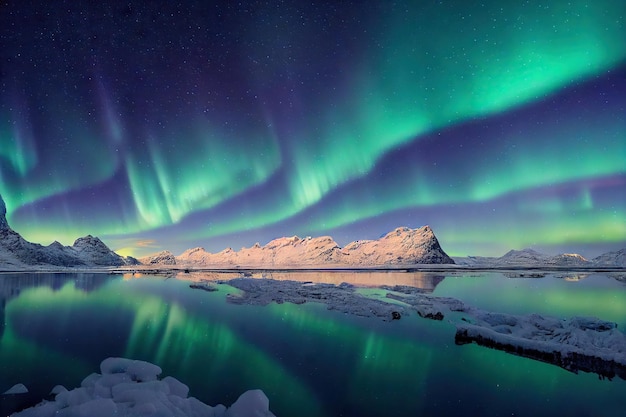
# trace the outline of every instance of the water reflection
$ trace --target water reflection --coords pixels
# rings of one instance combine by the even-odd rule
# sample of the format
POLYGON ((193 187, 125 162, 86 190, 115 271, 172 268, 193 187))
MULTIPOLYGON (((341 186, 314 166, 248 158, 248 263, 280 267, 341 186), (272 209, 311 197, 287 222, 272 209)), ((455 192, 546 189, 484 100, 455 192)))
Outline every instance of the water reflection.
MULTIPOLYGON (((445 279, 445 275, 426 272, 408 272, 390 271, 386 272, 376 271, 305 271, 293 272, 267 271, 246 271, 244 272, 199 272, 179 273, 175 276, 179 279, 197 282, 227 280, 235 278, 244 277, 280 280, 285 280, 331 284, 338 285, 342 283, 348 283, 356 286, 371 287, 401 285, 419 288, 427 292, 431 292, 445 279)), ((139 273, 134 276, 140 277, 139 273)))
POLYGON ((454 276, 449 274, 432 293, 437 296, 445 296, 457 298, 472 306, 490 311, 517 314, 538 314, 565 318, 575 316, 593 316, 604 320, 616 322, 621 330, 626 328, 626 286, 616 278, 620 274, 589 273, 584 279, 570 280, 564 278, 576 274, 548 273, 544 278, 509 278, 500 273, 487 273, 454 276))
POLYGON ((91 273, 87 274, 42 273, 38 274, 0 274, 0 339, 6 325, 5 313, 6 305, 13 298, 18 297, 23 290, 36 287, 48 287, 54 290, 58 290, 64 286, 67 282, 72 282, 76 288, 87 292, 95 290, 106 282, 109 276, 105 274, 95 274, 91 273))
MULTIPOLYGON (((80 278, 77 282, 67 282, 55 291, 45 285, 21 290, 19 296, 8 303, 6 315, 7 325, 14 341, 31 345, 41 355, 62 353, 66 358, 56 360, 71 369, 76 359, 88 364, 95 370, 102 359, 108 356, 123 356, 141 359, 156 363, 193 386, 200 386, 210 394, 205 400, 214 404, 221 401, 232 403, 240 393, 253 386, 275 393, 285 386, 290 387, 290 394, 281 400, 291 407, 301 403, 306 409, 304 416, 319 416, 323 414, 314 397, 302 383, 279 362, 238 335, 227 322, 212 319, 211 308, 198 316, 184 306, 194 302, 195 295, 179 282, 165 288, 162 280, 148 280, 144 282, 126 283, 120 280, 111 280, 87 296, 81 288, 90 284, 80 278), (246 367, 233 365, 251 363, 246 367), (167 295, 167 289, 177 291, 167 295)), ((0 342, 0 352, 11 349, 14 355, 20 355, 12 346, 6 346, 4 336, 0 342)), ((37 370, 32 369, 20 378, 32 379, 37 370)), ((47 391, 58 382, 49 374, 47 391)))
POLYGON ((587 278, 591 274, 566 274, 568 275, 557 276, 560 278, 565 280, 566 281, 577 282, 587 278))
MULTIPOLYGON (((626 406, 623 381, 599 381, 594 375, 573 375, 560 368, 476 346, 454 346, 454 328, 446 322, 433 322, 409 315, 390 323, 328 311, 322 304, 271 304, 265 307, 229 305, 225 296, 234 289, 221 283, 215 293, 189 289, 189 281, 146 276, 111 277, 104 275, 34 275, 0 276, 0 297, 4 327, 0 337, 0 390, 22 381, 41 399, 56 382, 75 387, 84 376, 95 370, 104 356, 127 356, 159 363, 165 374, 174 375, 191 386, 191 394, 211 404, 232 402, 245 389, 260 387, 267 393, 276 414, 318 417, 338 415, 368 417, 384 415, 409 416, 467 415, 496 416, 513 414, 518 416, 587 415, 621 416, 626 406)), ((500 274, 444 275, 425 273, 396 274, 331 272, 312 273, 278 274, 271 278, 302 281, 367 283, 383 278, 385 285, 408 285, 409 281, 440 296, 454 296, 481 307, 505 312, 550 311, 556 315, 596 311, 601 318, 626 317, 626 288, 623 283, 596 274, 576 283, 552 276, 537 279, 507 278, 500 274)), ((190 280, 225 280, 225 274, 180 274, 190 280)))

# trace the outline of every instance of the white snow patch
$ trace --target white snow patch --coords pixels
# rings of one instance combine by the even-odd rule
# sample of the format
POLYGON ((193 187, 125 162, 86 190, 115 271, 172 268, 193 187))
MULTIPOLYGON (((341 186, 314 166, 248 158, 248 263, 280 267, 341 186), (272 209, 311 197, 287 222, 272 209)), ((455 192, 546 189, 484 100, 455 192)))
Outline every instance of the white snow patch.
MULTIPOLYGON (((213 407, 205 404, 193 397, 188 397, 189 387, 171 376, 158 380, 162 368, 148 362, 123 358, 107 358, 102 362, 100 367, 102 374, 93 373, 85 378, 79 387, 69 391, 59 385, 55 386, 51 392, 56 394, 54 401, 44 401, 37 405, 13 414, 12 417, 106 417, 115 416, 136 417, 143 416, 166 417, 276 417, 269 409, 269 400, 261 390, 251 390, 242 394, 230 408, 220 405, 213 407)), ((16 393, 16 387, 26 387, 19 383, 4 394, 16 393)))

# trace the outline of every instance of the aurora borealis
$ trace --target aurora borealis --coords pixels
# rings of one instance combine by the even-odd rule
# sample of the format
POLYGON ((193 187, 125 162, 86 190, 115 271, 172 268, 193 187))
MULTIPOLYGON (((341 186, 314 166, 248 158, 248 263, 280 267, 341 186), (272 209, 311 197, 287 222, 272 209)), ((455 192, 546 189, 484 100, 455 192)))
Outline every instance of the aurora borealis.
POLYGON ((574 251, 590 256, 626 246, 626 6, 622 0, 526 2, 485 1, 481 3, 458 1, 168 2, 31 2, 9 1, 0 4, 0 192, 8 207, 10 225, 27 239, 46 244, 56 240, 66 244, 83 235, 95 234, 120 253, 140 256, 167 248, 176 253, 197 245, 214 251, 266 242, 282 235, 331 235, 342 245, 353 239, 374 238, 397 226, 431 226, 449 255, 501 255, 508 250, 531 246, 551 252, 574 251))

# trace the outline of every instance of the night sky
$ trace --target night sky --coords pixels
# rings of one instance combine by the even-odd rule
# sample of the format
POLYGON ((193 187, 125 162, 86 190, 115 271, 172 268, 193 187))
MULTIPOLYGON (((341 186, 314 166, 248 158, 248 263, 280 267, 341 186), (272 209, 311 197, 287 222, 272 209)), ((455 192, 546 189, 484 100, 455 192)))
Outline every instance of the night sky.
POLYGON ((234 1, 14 1, 0 2, 0 193, 8 206, 10 225, 29 240, 46 244, 56 240, 68 245, 83 234, 97 235, 120 254, 139 256, 170 248, 176 254, 196 245, 215 252, 229 246, 236 249, 287 235, 331 235, 342 245, 356 239, 375 238, 396 227, 430 225, 449 255, 500 255, 513 248, 531 247, 551 253, 575 251, 589 257, 626 246, 626 3, 622 0, 518 1, 234 1))

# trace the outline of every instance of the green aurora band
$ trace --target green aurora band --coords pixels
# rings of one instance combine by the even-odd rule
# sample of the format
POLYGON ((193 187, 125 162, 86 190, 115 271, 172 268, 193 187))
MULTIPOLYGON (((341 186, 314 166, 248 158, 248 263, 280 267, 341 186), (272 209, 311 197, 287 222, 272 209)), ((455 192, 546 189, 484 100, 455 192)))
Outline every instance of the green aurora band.
MULTIPOLYGON (((342 67, 327 84, 320 76, 276 48, 284 44, 303 55, 318 30, 309 26, 282 28, 274 33, 270 47, 254 46, 256 31, 242 33, 240 56, 254 57, 235 72, 241 75, 242 98, 235 104, 234 91, 220 92, 221 104, 209 109, 201 96, 212 94, 212 84, 188 67, 176 81, 187 89, 187 102, 156 94, 158 79, 147 76, 143 90, 147 109, 135 104, 132 115, 122 99, 126 91, 114 82, 93 81, 92 92, 68 92, 67 86, 55 86, 36 112, 22 85, 0 95, 0 187, 13 227, 30 240, 68 242, 85 233, 102 235, 115 242, 165 230, 168 237, 183 220, 210 212, 268 184, 276 184, 267 200, 256 201, 186 229, 186 240, 206 239, 275 226, 324 205, 299 226, 305 234, 328 231, 399 210, 484 203, 538 188, 626 174, 626 121, 592 112, 579 119, 505 133, 499 148, 471 152, 473 138, 468 138, 468 154, 457 151, 431 164, 408 165, 386 181, 372 180, 377 164, 404 147, 418 144, 426 137, 469 122, 512 113, 554 96, 569 87, 606 74, 626 62, 623 0, 509 4, 491 0, 478 6, 462 1, 416 7, 376 7, 365 32, 352 35, 357 48, 346 48, 331 68, 342 67), (115 188, 110 208, 89 206, 90 190, 104 187, 115 188), (346 191, 342 199, 335 196, 355 182, 370 182, 368 192, 346 191), (64 196, 83 195, 84 209, 63 201, 64 196), (300 82, 275 78, 274 71, 301 75, 300 82), (37 121, 43 117, 54 121, 52 131, 44 131, 37 121), (266 55, 279 57, 267 68, 257 63, 266 55), (38 205, 53 206, 49 211, 33 211, 38 205)), ((534 227, 532 240, 506 230, 491 234, 491 241, 507 241, 507 246, 537 243, 612 242, 624 240, 626 208, 622 203, 611 213, 596 211, 588 189, 573 203, 548 198, 520 203, 519 210, 545 213, 541 226, 561 218, 546 231, 534 227), (599 225, 593 232, 580 232, 590 221, 599 225)), ((481 240, 470 224, 461 229, 443 224, 437 226, 446 241, 481 240)), ((313 59, 325 52, 319 45, 309 47, 313 59)), ((158 72, 158 61, 146 63, 147 68, 158 72)))

